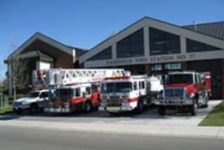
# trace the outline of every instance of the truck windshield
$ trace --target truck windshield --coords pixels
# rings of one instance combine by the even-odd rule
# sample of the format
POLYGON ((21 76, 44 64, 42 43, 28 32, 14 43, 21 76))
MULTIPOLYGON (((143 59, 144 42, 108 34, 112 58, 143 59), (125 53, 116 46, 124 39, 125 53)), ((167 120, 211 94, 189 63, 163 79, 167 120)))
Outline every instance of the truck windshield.
POLYGON ((167 84, 180 84, 178 83, 182 84, 180 83, 188 84, 192 84, 193 82, 193 75, 191 74, 171 74, 173 75, 168 75, 168 77, 166 83, 167 84))
POLYGON ((101 92, 104 93, 110 93, 119 92, 117 93, 122 92, 130 92, 132 89, 132 83, 130 82, 115 82, 113 83, 103 83, 101 88, 101 92))
POLYGON ((67 98, 69 98, 73 96, 73 90, 71 89, 56 89, 55 94, 56 97, 67 98))
POLYGON ((38 97, 39 96, 39 92, 30 92, 27 96, 27 97, 32 98, 38 97))

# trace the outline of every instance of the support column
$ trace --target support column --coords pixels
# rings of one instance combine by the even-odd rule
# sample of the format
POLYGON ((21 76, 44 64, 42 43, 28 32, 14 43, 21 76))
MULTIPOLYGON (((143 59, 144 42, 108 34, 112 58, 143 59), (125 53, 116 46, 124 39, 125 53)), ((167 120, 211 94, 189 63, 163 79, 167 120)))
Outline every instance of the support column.
POLYGON ((7 63, 8 71, 8 91, 9 95, 11 95, 12 97, 13 92, 13 88, 12 75, 13 77, 12 72, 12 67, 10 63, 10 60, 8 60, 8 65, 7 63))
POLYGON ((222 59, 221 62, 221 69, 222 67, 221 72, 222 70, 221 75, 221 87, 222 95, 222 99, 224 99, 224 59, 222 59))
POLYGON ((182 36, 180 38, 180 42, 181 46, 180 44, 181 50, 181 54, 186 54, 187 53, 186 50, 186 38, 182 36))
POLYGON ((147 59, 149 56, 149 48, 150 50, 149 41, 149 27, 148 26, 144 26, 144 54, 147 59))
POLYGON ((116 53, 117 47, 116 43, 115 42, 112 46, 112 58, 113 60, 118 58, 117 57, 116 53))
POLYGON ((150 74, 150 64, 145 64, 145 72, 147 75, 150 74))

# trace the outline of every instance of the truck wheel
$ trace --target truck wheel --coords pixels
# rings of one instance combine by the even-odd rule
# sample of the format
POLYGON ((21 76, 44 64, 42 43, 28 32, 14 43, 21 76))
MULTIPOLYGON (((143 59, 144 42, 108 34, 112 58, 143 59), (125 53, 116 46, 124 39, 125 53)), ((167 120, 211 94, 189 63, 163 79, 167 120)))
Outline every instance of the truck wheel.
POLYGON ((39 109, 38 104, 34 103, 30 105, 30 111, 29 109, 30 114, 32 114, 37 113, 39 109))
POLYGON ((208 98, 206 98, 206 101, 204 107, 205 108, 209 107, 208 106, 208 98))
POLYGON ((144 110, 144 106, 143 101, 139 101, 137 106, 136 111, 138 113, 142 113, 144 110))
POLYGON ((84 111, 87 112, 87 113, 92 111, 92 105, 90 101, 87 101, 84 106, 84 111))
POLYGON ((23 110, 21 109, 17 109, 19 110, 15 110, 13 111, 17 114, 22 114, 23 112, 23 110))
POLYGON ((197 105, 195 104, 190 106, 189 105, 189 110, 192 116, 195 116, 197 113, 197 105))
POLYGON ((207 108, 208 106, 208 102, 209 98, 208 94, 206 94, 205 99, 205 105, 204 103, 203 108, 207 108))
POLYGON ((161 116, 165 116, 166 112, 166 108, 162 106, 159 106, 158 109, 158 114, 161 116))

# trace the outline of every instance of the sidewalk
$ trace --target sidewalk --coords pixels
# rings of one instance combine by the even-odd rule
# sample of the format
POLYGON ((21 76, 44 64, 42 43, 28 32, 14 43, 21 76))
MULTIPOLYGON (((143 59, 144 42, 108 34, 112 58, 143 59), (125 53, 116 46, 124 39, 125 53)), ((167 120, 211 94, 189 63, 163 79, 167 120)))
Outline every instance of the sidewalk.
POLYGON ((210 101, 208 109, 201 109, 197 116, 186 116, 170 115, 163 117, 161 117, 153 110, 134 117, 106 117, 102 114, 98 112, 87 114, 84 116, 86 114, 82 114, 81 117, 77 116, 66 117, 34 116, 23 116, 9 115, 8 117, 11 119, 7 119, 7 116, 8 115, 2 116, 2 120, 0 120, 0 126, 16 127, 27 128, 32 128, 52 130, 73 131, 103 133, 129 134, 148 135, 176 136, 187 137, 213 138, 220 138, 224 139, 224 127, 202 127, 198 126, 202 119, 222 101, 210 101))
POLYGON ((224 139, 224 127, 195 127, 191 126, 191 127, 169 126, 161 125, 157 126, 151 125, 135 125, 120 124, 98 123, 66 123, 58 122, 36 121, 32 121, 26 122, 28 121, 15 120, 12 120, 8 121, 1 121, 0 126, 1 126, 28 128, 44 129, 51 130, 72 131, 88 132, 103 133, 125 134, 150 135, 170 136, 187 137, 212 138, 224 139))

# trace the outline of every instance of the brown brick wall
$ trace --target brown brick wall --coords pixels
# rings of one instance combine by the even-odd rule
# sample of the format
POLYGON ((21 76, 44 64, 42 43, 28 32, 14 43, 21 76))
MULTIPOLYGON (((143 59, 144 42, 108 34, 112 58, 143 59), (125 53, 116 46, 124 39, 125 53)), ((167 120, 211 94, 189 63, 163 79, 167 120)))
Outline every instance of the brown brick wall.
POLYGON ((57 48, 53 47, 53 46, 46 43, 40 40, 36 40, 31 44, 25 49, 24 49, 22 53, 24 53, 32 51, 41 51, 41 52, 46 54, 54 58, 54 67, 59 68, 59 67, 64 68, 73 68, 73 56, 68 54, 57 48))

